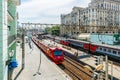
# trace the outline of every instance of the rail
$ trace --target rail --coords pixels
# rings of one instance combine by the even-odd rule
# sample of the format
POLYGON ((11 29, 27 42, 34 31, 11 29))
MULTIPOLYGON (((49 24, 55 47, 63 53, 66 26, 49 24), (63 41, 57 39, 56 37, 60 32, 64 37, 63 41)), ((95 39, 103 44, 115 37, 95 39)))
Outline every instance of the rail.
MULTIPOLYGON (((65 60, 62 64, 65 66, 65 70, 66 69, 71 73, 75 76, 74 77, 75 77, 79 80, 91 80, 92 78, 92 73, 85 70, 83 65, 70 58, 66 56, 65 55, 65 60)), ((75 80, 73 77, 72 77, 74 80, 75 80)))

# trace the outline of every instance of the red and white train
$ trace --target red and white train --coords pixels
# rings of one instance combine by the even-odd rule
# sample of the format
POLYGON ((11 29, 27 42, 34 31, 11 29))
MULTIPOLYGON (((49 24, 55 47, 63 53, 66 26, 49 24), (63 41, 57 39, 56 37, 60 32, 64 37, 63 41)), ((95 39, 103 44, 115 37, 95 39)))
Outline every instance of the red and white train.
POLYGON ((109 45, 103 44, 92 43, 84 41, 77 40, 71 39, 66 39, 58 38, 54 38, 54 42, 55 41, 61 44, 74 47, 79 48, 80 48, 86 51, 90 51, 91 54, 104 55, 108 55, 109 58, 114 59, 120 62, 120 47, 116 46, 109 45))
POLYGON ((46 44, 39 40, 35 38, 32 38, 33 42, 46 54, 49 58, 53 60, 53 62, 55 62, 57 64, 61 64, 64 60, 64 52, 61 48, 53 46, 51 46, 48 44, 46 44))

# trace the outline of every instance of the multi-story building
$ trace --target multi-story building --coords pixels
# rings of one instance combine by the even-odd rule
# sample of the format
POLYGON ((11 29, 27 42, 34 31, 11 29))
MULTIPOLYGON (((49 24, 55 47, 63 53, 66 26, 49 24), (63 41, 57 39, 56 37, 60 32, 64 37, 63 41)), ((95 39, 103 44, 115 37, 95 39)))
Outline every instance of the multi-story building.
POLYGON ((61 32, 59 33, 63 33, 69 35, 70 34, 71 36, 71 31, 70 27, 71 23, 71 14, 66 14, 68 15, 61 15, 61 23, 63 24, 61 28, 60 26, 60 30, 61 32), (67 19, 67 20, 66 21, 66 19, 67 19))
POLYGON ((65 34, 70 36, 71 35, 80 33, 79 32, 79 26, 77 25, 80 25, 80 15, 79 17, 80 13, 79 15, 80 11, 80 10, 84 9, 79 7, 74 7, 72 10, 72 12, 68 14, 64 15, 62 13, 61 18, 61 25, 62 23, 61 32, 63 34, 65 34))
POLYGON ((64 23, 64 27, 62 25, 61 29, 62 29, 61 34, 65 34, 66 33, 65 29, 64 30, 64 32, 62 28, 64 28, 68 27, 67 26, 65 27, 67 21, 69 24, 71 24, 69 27, 71 26, 70 31, 67 31, 72 33, 70 34, 77 34, 82 32, 82 31, 86 33, 86 32, 89 33, 99 33, 101 31, 103 33, 112 33, 110 32, 115 33, 119 32, 118 31, 116 27, 119 27, 120 25, 120 1, 118 0, 91 0, 91 3, 89 3, 88 7, 84 8, 78 7, 74 7, 72 12, 70 14, 71 16, 70 17, 71 21, 69 22, 68 21, 69 21, 67 17, 65 17, 69 14, 65 15, 61 15, 61 24, 63 25, 64 23), (76 25, 74 24, 78 25, 76 27, 72 25, 76 25), (72 31, 74 32, 71 32, 72 31))
POLYGON ((20 0, 0 0, 0 80, 8 80, 8 70, 9 72, 7 62, 10 58, 9 54, 12 52, 13 54, 14 52, 13 58, 15 58, 16 52, 16 40, 15 42, 16 37, 17 23, 17 17, 18 15, 16 10, 17 8, 16 6, 20 4, 20 0))

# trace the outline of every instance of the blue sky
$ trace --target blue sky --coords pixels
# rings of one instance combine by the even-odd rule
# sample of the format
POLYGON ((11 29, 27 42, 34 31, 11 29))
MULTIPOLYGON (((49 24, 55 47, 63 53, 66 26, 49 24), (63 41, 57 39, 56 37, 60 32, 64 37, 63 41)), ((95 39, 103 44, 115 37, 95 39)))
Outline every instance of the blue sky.
POLYGON ((60 23, 60 15, 62 14, 66 14, 71 12, 73 7, 75 6, 82 7, 87 7, 88 3, 90 3, 91 0, 21 0, 21 4, 18 8, 19 16, 19 22, 34 22, 38 23, 36 22, 45 23, 60 23))

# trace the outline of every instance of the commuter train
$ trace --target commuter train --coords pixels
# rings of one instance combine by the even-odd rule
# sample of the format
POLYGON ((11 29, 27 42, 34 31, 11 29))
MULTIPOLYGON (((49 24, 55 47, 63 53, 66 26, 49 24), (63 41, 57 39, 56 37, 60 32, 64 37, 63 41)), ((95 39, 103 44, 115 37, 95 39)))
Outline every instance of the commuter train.
POLYGON ((54 38, 54 42, 55 41, 61 44, 69 46, 74 47, 78 49, 83 49, 83 50, 88 52, 88 50, 91 54, 102 55, 108 55, 109 58, 116 60, 120 62, 120 47, 114 46, 103 44, 92 43, 84 41, 77 40, 71 39, 66 39, 58 38, 54 38))
POLYGON ((61 48, 53 46, 49 45, 51 44, 46 44, 41 41, 37 40, 39 39, 33 38, 32 37, 33 42, 47 55, 53 62, 57 64, 61 64, 64 60, 64 52, 61 48))

